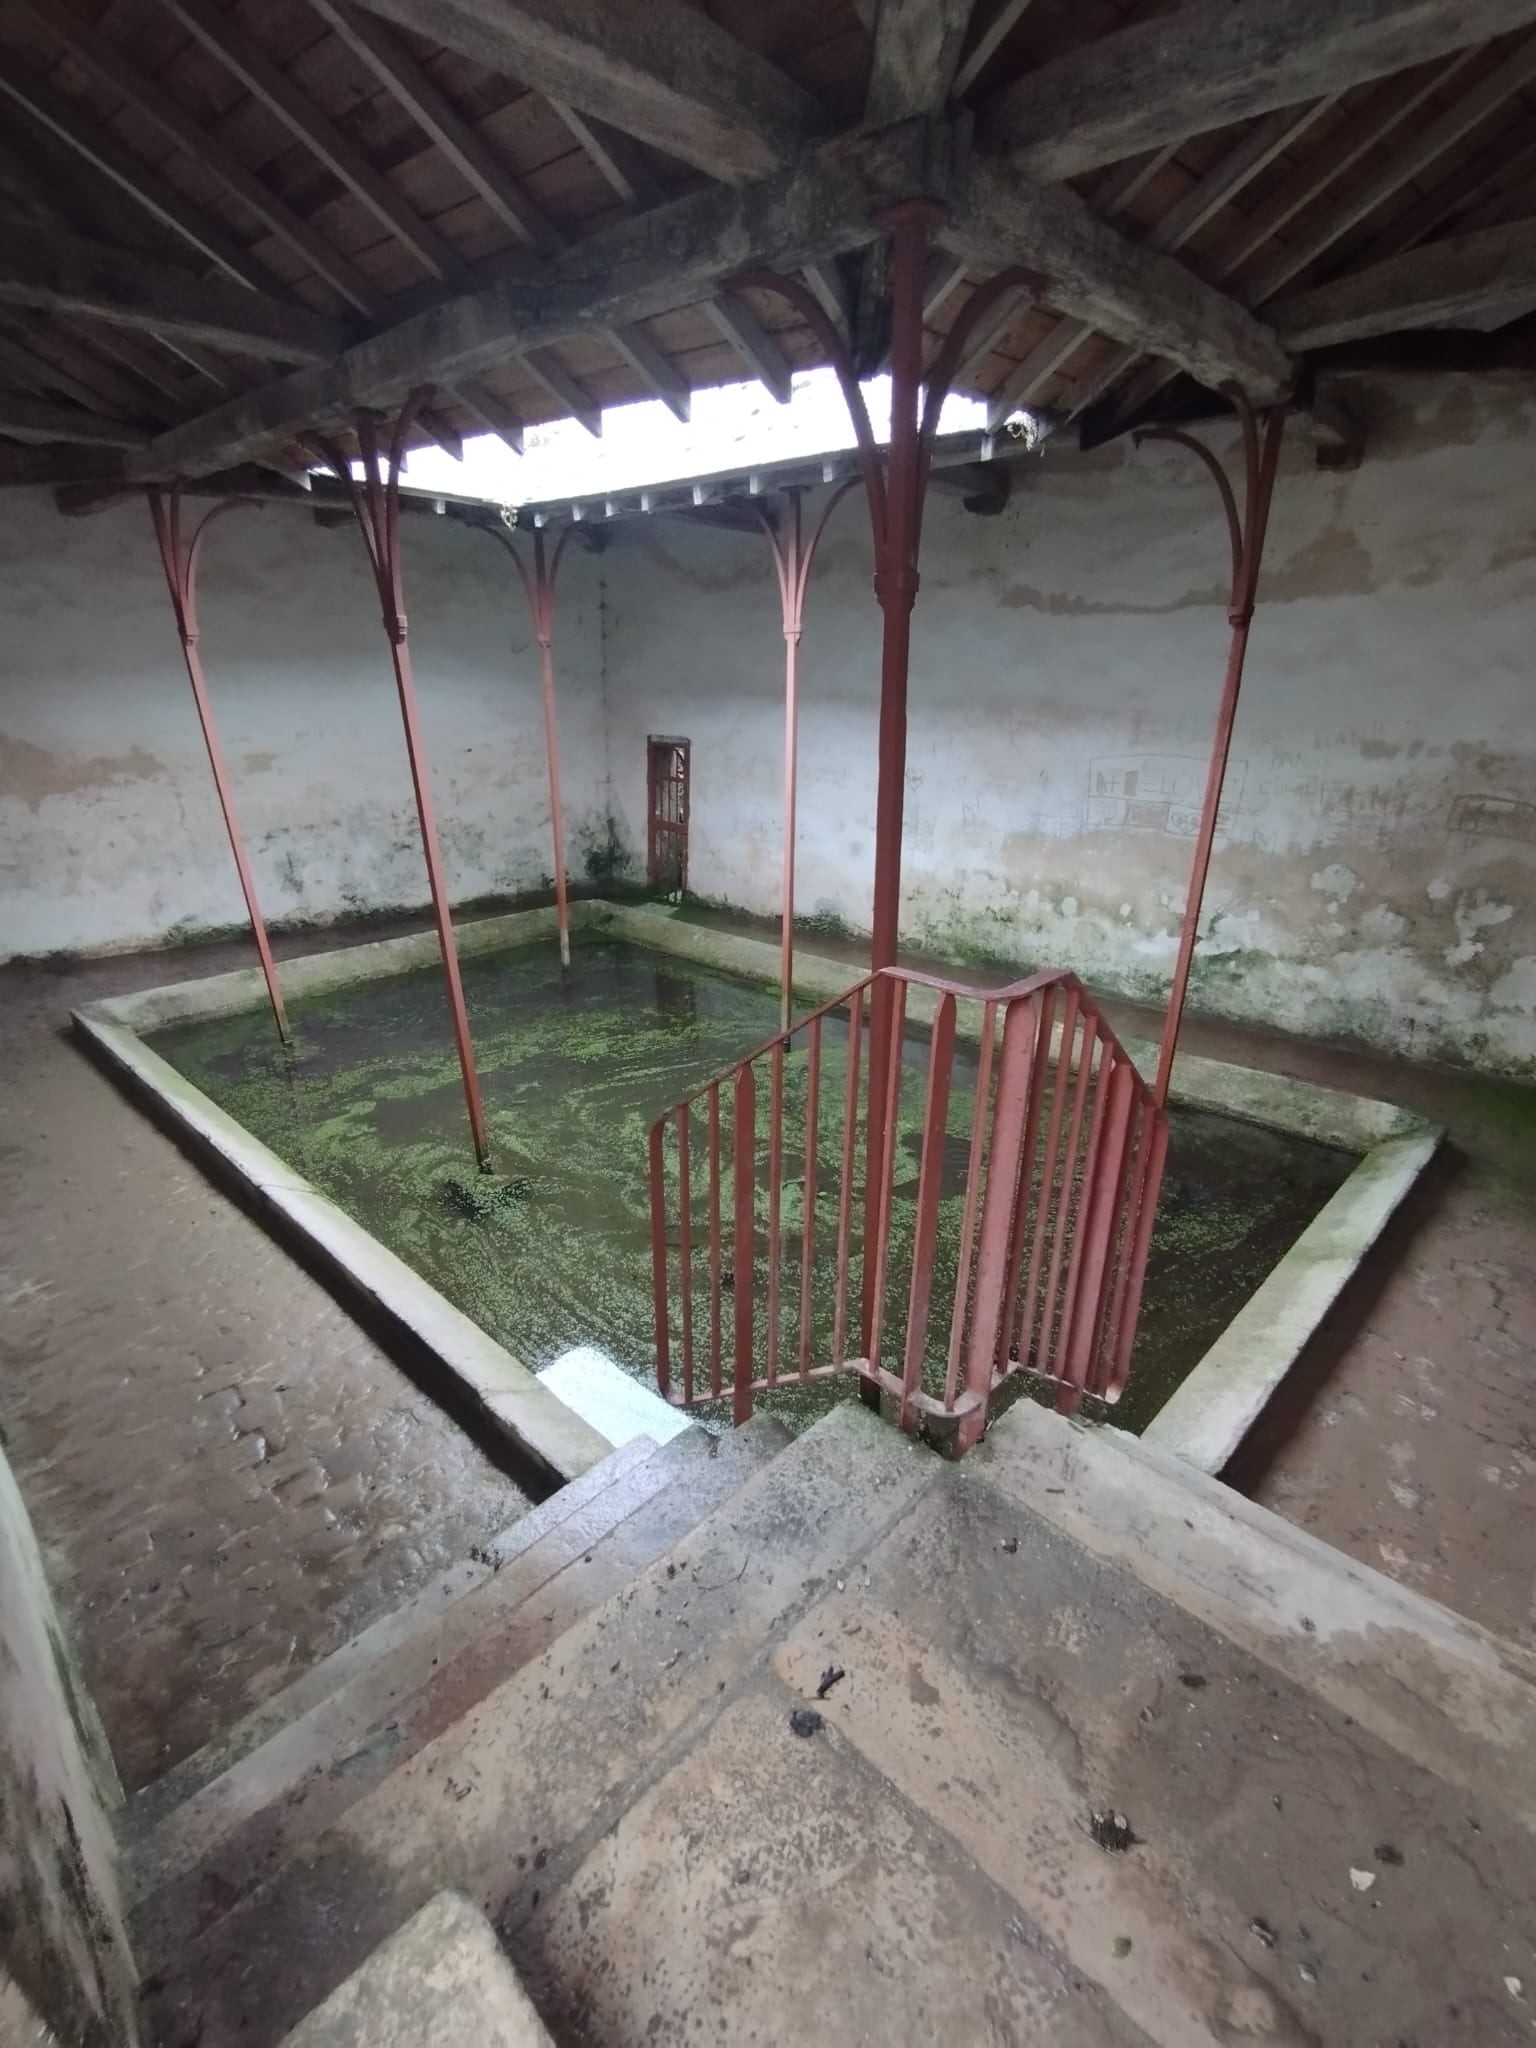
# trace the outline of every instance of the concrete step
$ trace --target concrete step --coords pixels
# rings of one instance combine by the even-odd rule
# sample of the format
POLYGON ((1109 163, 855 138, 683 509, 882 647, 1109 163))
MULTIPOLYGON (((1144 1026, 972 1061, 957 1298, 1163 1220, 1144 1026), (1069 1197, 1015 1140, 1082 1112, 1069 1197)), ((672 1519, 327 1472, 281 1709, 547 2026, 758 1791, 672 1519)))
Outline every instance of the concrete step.
POLYGON ((284 2040, 283 2048, 440 2048, 447 2038, 478 2048, 555 2048, 484 1917, 463 1896, 447 1891, 438 1894, 382 1945, 284 2040))
POLYGON ((339 1652, 335 1669, 293 1689, 299 1711, 170 1812, 160 1826, 136 1842, 130 1860, 130 1929, 142 1969, 154 1975, 193 1938, 274 1873, 299 1846, 337 1821, 356 1801, 551 1642, 580 1615, 625 1585, 790 1441, 782 1426, 766 1416, 722 1439, 692 1428, 666 1445, 605 1462, 607 1484, 592 1487, 590 1473, 565 1492, 583 1491, 580 1501, 518 1542, 531 1515, 509 1532, 511 1555, 481 1565, 466 1591, 449 1574, 434 1612, 428 1595, 363 1637, 364 1650, 339 1652))
POLYGON ((633 1802, 642 1783, 687 1748, 747 1671, 761 1668, 773 1639, 826 1593, 946 1470, 940 1460, 852 1403, 801 1436, 603 1604, 573 1617, 553 1643, 383 1778, 269 1880, 160 1965, 163 1979, 146 2001, 150 2039, 197 2039, 205 2048, 273 2042, 437 1891, 455 1887, 483 1907, 506 1942, 633 1802))
POLYGON ((470 1592, 653 1456, 658 1445, 643 1437, 620 1448, 576 1480, 564 1486, 493 1538, 476 1558, 462 1559, 421 1589, 420 1593, 358 1633, 203 1747, 128 1799, 119 1817, 120 1838, 128 1848, 150 1836, 170 1814, 285 1727, 295 1722, 360 1671, 423 1627, 436 1622, 447 1603, 470 1592))
POLYGON ((1536 1693, 1498 1661, 1446 1644, 1453 1617, 1397 1608, 1399 1588, 1338 1558, 1293 1610, 1303 1540, 1175 1462, 1037 1409, 933 1485, 788 1633, 756 1671, 527 1915, 499 1928, 521 1978, 556 2040, 618 2048, 722 2036, 737 2048, 789 2042, 1045 2042, 1063 2048, 1349 2048, 1406 2040, 1492 2048, 1531 2039, 1529 1954, 1536 1871, 1517 1796, 1536 1746, 1536 1693), (824 1725, 803 1740, 787 1724, 831 1667, 843 1674, 816 1706, 824 1725), (1333 1691, 1350 1663, 1380 1731, 1333 1691), (1289 1670, 1277 1663, 1284 1629, 1295 1647, 1289 1670))

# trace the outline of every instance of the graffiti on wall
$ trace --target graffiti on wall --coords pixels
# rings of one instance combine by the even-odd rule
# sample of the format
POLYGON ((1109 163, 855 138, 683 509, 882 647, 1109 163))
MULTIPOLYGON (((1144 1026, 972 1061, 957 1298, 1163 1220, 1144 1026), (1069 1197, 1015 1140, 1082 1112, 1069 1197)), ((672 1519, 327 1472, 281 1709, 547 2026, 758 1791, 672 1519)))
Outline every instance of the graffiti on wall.
MULTIPOLYGON (((1085 819, 1087 829, 1158 833, 1180 839, 1193 839, 1199 827, 1208 760, 1203 755, 1130 753, 1091 757, 1085 819)), ((1246 760, 1231 758, 1228 765, 1219 822, 1225 825, 1240 802, 1247 772, 1246 760)))

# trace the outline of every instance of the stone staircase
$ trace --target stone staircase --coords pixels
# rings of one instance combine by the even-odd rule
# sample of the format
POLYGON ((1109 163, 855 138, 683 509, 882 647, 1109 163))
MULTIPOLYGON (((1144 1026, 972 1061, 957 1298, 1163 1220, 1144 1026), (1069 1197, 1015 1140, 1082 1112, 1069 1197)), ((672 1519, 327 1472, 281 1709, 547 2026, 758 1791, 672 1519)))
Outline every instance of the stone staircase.
MULTIPOLYGON (((205 2048, 278 2042, 381 1947, 398 1982, 407 1924, 447 1890, 482 1910, 559 2048, 695 2042, 1057 2042, 1064 2046, 1528 2041, 1536 1992, 1536 1663, 1135 1441, 1019 1404, 965 1464, 950 1465, 853 1403, 792 1442, 760 1418, 714 1448, 696 1433, 619 1453, 509 1532, 494 1554, 370 1631, 141 1801, 131 1857, 148 2042, 205 2048)), ((434 2041, 466 2042, 467 2011, 447 1988, 434 2041)))

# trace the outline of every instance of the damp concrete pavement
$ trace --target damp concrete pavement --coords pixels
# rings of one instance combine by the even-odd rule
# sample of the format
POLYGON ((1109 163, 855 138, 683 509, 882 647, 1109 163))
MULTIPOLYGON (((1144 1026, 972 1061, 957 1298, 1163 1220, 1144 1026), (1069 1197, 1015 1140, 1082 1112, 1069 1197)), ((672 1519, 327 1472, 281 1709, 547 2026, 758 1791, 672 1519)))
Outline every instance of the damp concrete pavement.
MULTIPOLYGON (((84 1000, 248 964, 249 946, 230 944, 70 966, 0 969, 0 1430, 127 1789, 143 1786, 526 1511, 529 1480, 479 1446, 321 1287, 102 1075, 68 1034, 69 1010, 84 1000)), ((283 944, 286 953, 337 943, 330 933, 283 944)))

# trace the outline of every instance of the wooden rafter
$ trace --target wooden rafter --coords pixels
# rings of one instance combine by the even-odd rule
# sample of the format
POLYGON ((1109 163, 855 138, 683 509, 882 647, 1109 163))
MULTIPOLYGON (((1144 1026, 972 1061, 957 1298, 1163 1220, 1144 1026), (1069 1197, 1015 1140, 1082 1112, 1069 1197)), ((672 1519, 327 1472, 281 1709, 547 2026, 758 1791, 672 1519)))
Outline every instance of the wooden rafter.
POLYGON ((1536 23, 1536 0, 1241 0, 1202 0, 1175 13, 1135 24, 1043 65, 1000 93, 984 111, 982 137, 1042 177, 1067 178, 1146 148, 1325 96, 1467 48, 1536 23))
MULTIPOLYGON (((1362 118, 1353 121, 1265 206, 1242 223, 1213 254, 1209 266, 1213 277, 1240 276, 1244 299, 1260 305, 1277 294, 1303 269, 1319 259, 1355 225, 1426 169, 1467 132, 1468 105, 1486 110, 1506 97, 1498 82, 1507 68, 1523 77, 1531 45, 1525 45, 1513 67, 1504 67, 1460 96, 1442 114, 1429 122, 1415 123, 1414 117, 1470 63, 1465 52, 1437 73, 1425 69, 1385 89, 1362 118), (1371 179, 1355 190, 1347 203, 1331 210, 1311 236, 1294 236, 1278 255, 1268 256, 1274 236, 1350 171, 1406 130, 1406 135, 1371 179)), ((1121 391, 1119 413, 1126 421, 1139 415, 1171 381, 1175 371, 1155 361, 1121 391)), ((1076 410, 1083 410, 1119 382, 1135 358, 1123 353, 1105 364, 1094 384, 1078 394, 1076 410)))
POLYGON ((799 142, 825 124, 818 105, 777 69, 681 0, 646 0, 644 7, 616 6, 601 0, 364 0, 370 11, 419 32, 531 88, 731 182, 762 177, 784 162, 799 142))
POLYGON ((376 320, 384 316, 387 300, 328 239, 291 209, 217 139, 205 131, 166 91, 144 75, 107 39, 99 25, 85 21, 66 0, 15 0, 70 52, 71 56, 182 150, 248 209, 278 242, 284 244, 357 311, 376 320))
POLYGON ((277 280, 229 234, 223 224, 181 194, 149 166, 121 146, 101 124, 90 119, 83 110, 36 79, 21 76, 15 68, 0 68, 0 92, 115 184, 205 260, 237 282, 279 297, 283 289, 277 280))
MULTIPOLYGON (((1146 247, 1172 254, 1193 238, 1217 211, 1298 140, 1335 102, 1330 99, 1300 111, 1288 110, 1260 121, 1225 154, 1145 236, 1146 247)), ((995 428, 1017 408, 1026 407, 1046 381, 1063 369, 1080 347, 1093 338, 1094 330, 1082 321, 1060 322, 1007 377, 991 398, 989 421, 995 428)), ((1135 359, 1136 350, 1121 350, 1117 356, 1122 369, 1135 359)))
POLYGON ((289 362, 321 361, 337 354, 347 338, 340 323, 261 293, 55 231, 47 232, 0 222, 0 302, 104 324, 289 362))
POLYGON ((161 0, 175 19, 237 77, 241 83, 343 184, 430 276, 447 283, 462 283, 468 268, 456 250, 418 214, 401 192, 355 147, 307 92, 267 56, 262 48, 233 18, 204 0, 161 0))
POLYGON ((955 98, 962 98, 971 91, 1024 14, 1031 0, 996 0, 994 11, 966 49, 956 72, 952 88, 955 98))
MULTIPOLYGON (((630 139, 577 112, 565 102, 554 102, 555 112, 629 211, 638 211, 664 203, 664 190, 630 139)), ((706 311, 748 368, 780 402, 788 402, 792 374, 786 358, 766 330, 739 301, 716 298, 706 302, 706 311)), ((628 354, 622 336, 616 338, 622 353, 628 354)), ((647 373, 630 359, 641 375, 647 373)))
POLYGON ((1318 348, 1402 330, 1497 326, 1536 305, 1536 220, 1526 219, 1418 247, 1277 303, 1272 312, 1278 330, 1296 348, 1318 348))
POLYGON ((1147 347, 1210 386, 1237 380, 1256 397, 1271 397, 1289 385, 1290 364, 1272 333, 1236 303, 1204 283, 1170 256, 1134 245, 1100 221, 1076 195, 1064 187, 1042 187, 1003 164, 979 159, 972 165, 964 193, 936 234, 941 247, 977 267, 995 269, 1013 262, 1044 275, 1043 299, 1102 333, 1147 347))

